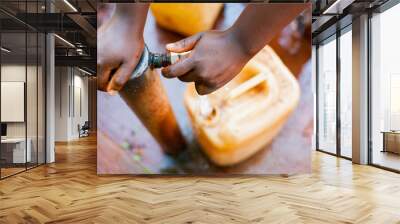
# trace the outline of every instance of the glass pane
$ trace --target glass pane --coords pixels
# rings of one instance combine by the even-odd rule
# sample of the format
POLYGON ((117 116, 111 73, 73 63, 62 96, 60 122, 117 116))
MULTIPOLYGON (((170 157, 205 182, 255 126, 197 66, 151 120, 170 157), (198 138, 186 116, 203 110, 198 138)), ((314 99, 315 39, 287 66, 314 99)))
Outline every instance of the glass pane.
POLYGON ((352 34, 351 30, 340 36, 340 61, 341 67, 340 90, 340 108, 341 130, 341 155, 351 158, 352 156, 352 34))
POLYGON ((38 65, 38 79, 37 77, 38 83, 38 145, 38 164, 42 164, 45 163, 45 68, 45 56, 46 58, 45 49, 45 35, 40 33, 39 32, 38 39, 39 37, 38 44, 38 58, 39 62, 38 65))
MULTIPOLYGON (((44 73, 45 55, 45 36, 30 28, 23 23, 1 12, 0 11, 1 53, 1 71, 2 103, 0 108, 2 115, 5 114, 1 119, 2 123, 2 142, 0 145, 0 157, 1 177, 7 176, 34 166, 45 161, 45 145, 44 141, 45 125, 45 77, 44 73)), ((45 10, 45 0, 39 1, 0 1, 0 7, 17 16, 24 16, 24 12, 31 13, 43 13, 45 10)))
MULTIPOLYGON (((27 100, 27 141, 30 146, 31 156, 30 160, 27 164, 28 168, 37 166, 38 162, 38 96, 38 64, 39 60, 38 55, 38 34, 36 30, 28 29, 27 38, 27 100)), ((31 1, 27 3, 27 13, 38 13, 39 9, 38 1, 31 1)), ((33 20, 36 19, 39 17, 33 17, 33 20)), ((31 22, 38 23, 35 20, 31 22)))
POLYGON ((314 107, 313 113, 314 113, 313 131, 312 146, 312 150, 315 150, 316 148, 316 141, 317 143, 316 134, 316 124, 317 118, 316 120, 317 111, 316 104, 317 106, 316 100, 317 102, 316 95, 317 97, 316 90, 316 80, 317 66, 316 47, 314 44, 312 47, 312 54, 311 58, 312 62, 312 83, 314 107))
POLYGON ((31 153, 30 152, 30 157, 28 160, 28 167, 32 167, 37 165, 37 156, 38 158, 37 149, 38 149, 37 144, 38 121, 37 117, 38 113, 38 107, 37 106, 38 102, 37 98, 38 98, 37 92, 38 88, 38 70, 37 66, 38 60, 37 53, 38 37, 36 32, 28 32, 27 35, 27 54, 27 80, 26 84, 27 88, 27 97, 26 101, 27 105, 26 109, 27 111, 27 141, 29 145, 31 153))
POLYGON ((320 45, 318 49, 318 108, 318 122, 319 126, 318 135, 319 136, 318 143, 319 149, 325 151, 332 153, 336 153, 336 39, 333 40, 323 45, 320 45))
POLYGON ((25 170, 26 161, 30 159, 30 155, 31 151, 27 151, 25 110, 26 72, 26 32, 4 33, 1 34, 1 47, 8 50, 1 50, 1 120, 3 132, 1 141, 2 177, 8 176, 16 173, 25 170))
POLYGON ((400 83, 400 64, 398 61, 398 52, 400 52, 400 45, 397 43, 400 38, 400 33, 399 29, 393 29, 393 27, 398 27, 398 21, 400 21, 400 5, 397 5, 392 8, 380 14, 374 15, 371 21, 372 23, 372 78, 371 82, 372 88, 372 111, 371 115, 372 125, 372 163, 393 169, 400 170, 400 113, 399 109, 400 83))

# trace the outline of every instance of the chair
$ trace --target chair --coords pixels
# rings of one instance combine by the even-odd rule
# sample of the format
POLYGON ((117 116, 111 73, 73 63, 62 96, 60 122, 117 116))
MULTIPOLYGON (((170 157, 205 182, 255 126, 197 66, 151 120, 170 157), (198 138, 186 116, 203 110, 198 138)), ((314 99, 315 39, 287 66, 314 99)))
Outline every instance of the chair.
POLYGON ((84 137, 85 137, 89 136, 89 132, 90 126, 89 121, 85 121, 85 122, 81 127, 78 123, 78 128, 79 138, 84 137))

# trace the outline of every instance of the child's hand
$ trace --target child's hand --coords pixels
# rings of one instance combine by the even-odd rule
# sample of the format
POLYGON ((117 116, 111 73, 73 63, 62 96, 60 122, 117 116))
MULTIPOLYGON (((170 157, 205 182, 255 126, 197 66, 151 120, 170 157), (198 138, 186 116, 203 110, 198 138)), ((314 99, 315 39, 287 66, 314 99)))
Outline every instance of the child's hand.
POLYGON ((178 77, 181 81, 188 82, 195 82, 195 86, 198 93, 202 95, 210 93, 221 87, 237 75, 252 56, 244 50, 239 42, 231 32, 228 30, 226 31, 211 31, 200 33, 177 42, 167 45, 167 50, 177 53, 187 52, 191 50, 191 52, 188 56, 174 64, 162 69, 162 74, 168 78, 178 77))

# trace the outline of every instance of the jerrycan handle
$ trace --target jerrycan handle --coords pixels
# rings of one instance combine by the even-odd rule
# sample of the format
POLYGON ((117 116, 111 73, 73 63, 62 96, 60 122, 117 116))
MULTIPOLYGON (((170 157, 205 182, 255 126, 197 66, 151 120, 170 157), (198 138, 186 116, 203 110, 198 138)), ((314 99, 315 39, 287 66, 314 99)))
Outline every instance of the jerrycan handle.
POLYGON ((231 100, 241 95, 254 88, 260 84, 267 81, 266 76, 264 73, 259 73, 246 81, 242 83, 229 92, 229 93, 225 99, 226 101, 231 100))

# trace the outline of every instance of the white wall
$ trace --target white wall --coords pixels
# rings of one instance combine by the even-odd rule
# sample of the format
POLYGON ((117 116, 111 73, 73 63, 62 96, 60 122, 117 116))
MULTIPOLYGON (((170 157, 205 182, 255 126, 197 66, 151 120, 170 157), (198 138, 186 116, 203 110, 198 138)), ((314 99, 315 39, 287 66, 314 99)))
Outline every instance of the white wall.
MULTIPOLYGON (((88 77, 81 76, 82 74, 83 73, 79 73, 77 76, 75 72, 74 78, 74 87, 75 85, 74 92, 75 105, 73 109, 74 110, 75 110, 74 116, 72 120, 72 135, 76 137, 78 137, 78 130, 77 128, 78 124, 83 125, 85 121, 88 121, 88 77)), ((76 72, 77 70, 74 71, 76 72)))
POLYGON ((25 98, 25 82, 9 82, 1 81, 1 108, 5 108, 1 110, 1 122, 24 122, 25 118, 24 117, 24 112, 25 104, 24 106, 25 98))
POLYGON ((69 90, 68 91, 70 81, 70 77, 67 75, 69 71, 67 67, 56 67, 55 70, 55 114, 54 112, 55 118, 55 141, 68 141, 68 120, 69 112, 68 110, 69 106, 68 102, 69 98, 68 94, 69 90))
POLYGON ((83 125, 88 119, 88 78, 81 72, 78 69, 70 67, 56 67, 55 75, 56 80, 55 84, 56 88, 55 95, 55 141, 69 141, 78 138, 78 124, 83 125))

